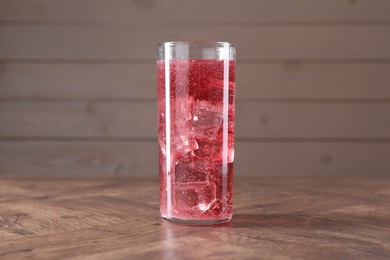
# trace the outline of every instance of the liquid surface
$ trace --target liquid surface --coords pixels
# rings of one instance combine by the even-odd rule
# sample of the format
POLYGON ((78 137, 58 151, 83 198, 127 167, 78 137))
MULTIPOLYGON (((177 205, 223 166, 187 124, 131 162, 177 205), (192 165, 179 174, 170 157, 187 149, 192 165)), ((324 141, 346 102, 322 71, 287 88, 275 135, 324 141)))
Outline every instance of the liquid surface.
POLYGON ((235 85, 235 62, 231 61, 225 68, 224 62, 219 60, 170 60, 169 86, 166 90, 164 61, 157 61, 158 79, 158 118, 160 189, 160 210, 163 217, 186 219, 223 219, 230 218, 232 213, 233 172, 234 150, 234 107, 235 85), (228 82, 224 82, 224 72, 228 72, 228 82))

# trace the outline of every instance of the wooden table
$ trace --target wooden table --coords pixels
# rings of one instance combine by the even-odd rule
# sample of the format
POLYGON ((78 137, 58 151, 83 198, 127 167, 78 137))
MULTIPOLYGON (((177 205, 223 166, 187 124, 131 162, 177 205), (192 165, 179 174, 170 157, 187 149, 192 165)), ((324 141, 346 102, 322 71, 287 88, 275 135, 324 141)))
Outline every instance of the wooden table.
POLYGON ((130 258, 135 259, 186 259, 190 258, 221 259, 337 259, 357 258, 376 259, 390 258, 390 177, 358 177, 342 178, 292 177, 235 179, 235 215, 231 222, 223 225, 203 227, 183 226, 160 221, 158 209, 158 180, 149 180, 114 178, 94 178, 0 177, 0 259, 16 259, 32 257, 38 259, 59 259, 63 258, 104 259, 130 258))

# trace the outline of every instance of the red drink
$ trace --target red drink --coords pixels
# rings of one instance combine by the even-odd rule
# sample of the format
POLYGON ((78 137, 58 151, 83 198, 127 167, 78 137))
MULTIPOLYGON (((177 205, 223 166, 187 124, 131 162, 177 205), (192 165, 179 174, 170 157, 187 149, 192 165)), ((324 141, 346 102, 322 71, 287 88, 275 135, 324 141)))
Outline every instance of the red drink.
POLYGON ((232 215, 233 171, 234 151, 234 114, 235 78, 235 61, 192 59, 194 60, 169 60, 167 65, 164 60, 157 61, 158 79, 158 117, 160 184, 160 210, 163 218, 170 220, 177 219, 189 222, 193 220, 214 223, 229 220, 232 215), (167 66, 170 70, 167 77, 165 70, 167 66))

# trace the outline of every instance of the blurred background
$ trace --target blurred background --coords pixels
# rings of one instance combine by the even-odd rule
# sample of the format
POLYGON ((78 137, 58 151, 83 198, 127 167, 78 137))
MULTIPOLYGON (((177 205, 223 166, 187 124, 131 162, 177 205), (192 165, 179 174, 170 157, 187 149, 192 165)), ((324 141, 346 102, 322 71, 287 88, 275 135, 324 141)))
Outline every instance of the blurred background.
POLYGON ((229 41, 237 45, 236 151, 235 176, 262 175, 373 175, 390 174, 390 0, 247 0, 243 1, 211 0, 184 1, 174 0, 0 0, 0 174, 25 175, 108 175, 157 176, 156 83, 155 55, 157 42, 171 40, 206 40, 229 41))

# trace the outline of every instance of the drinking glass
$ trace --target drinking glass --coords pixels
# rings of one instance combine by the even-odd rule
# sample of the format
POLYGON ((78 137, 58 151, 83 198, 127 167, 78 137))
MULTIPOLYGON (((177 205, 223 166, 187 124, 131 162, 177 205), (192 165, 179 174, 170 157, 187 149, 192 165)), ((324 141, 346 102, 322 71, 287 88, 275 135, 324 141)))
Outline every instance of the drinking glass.
POLYGON ((235 91, 235 46, 227 42, 211 42, 199 41, 197 42, 164 42, 157 45, 158 116, 159 166, 160 188, 160 211, 163 219, 169 221, 178 223, 200 225, 208 225, 228 222, 232 218, 234 145, 235 91))

